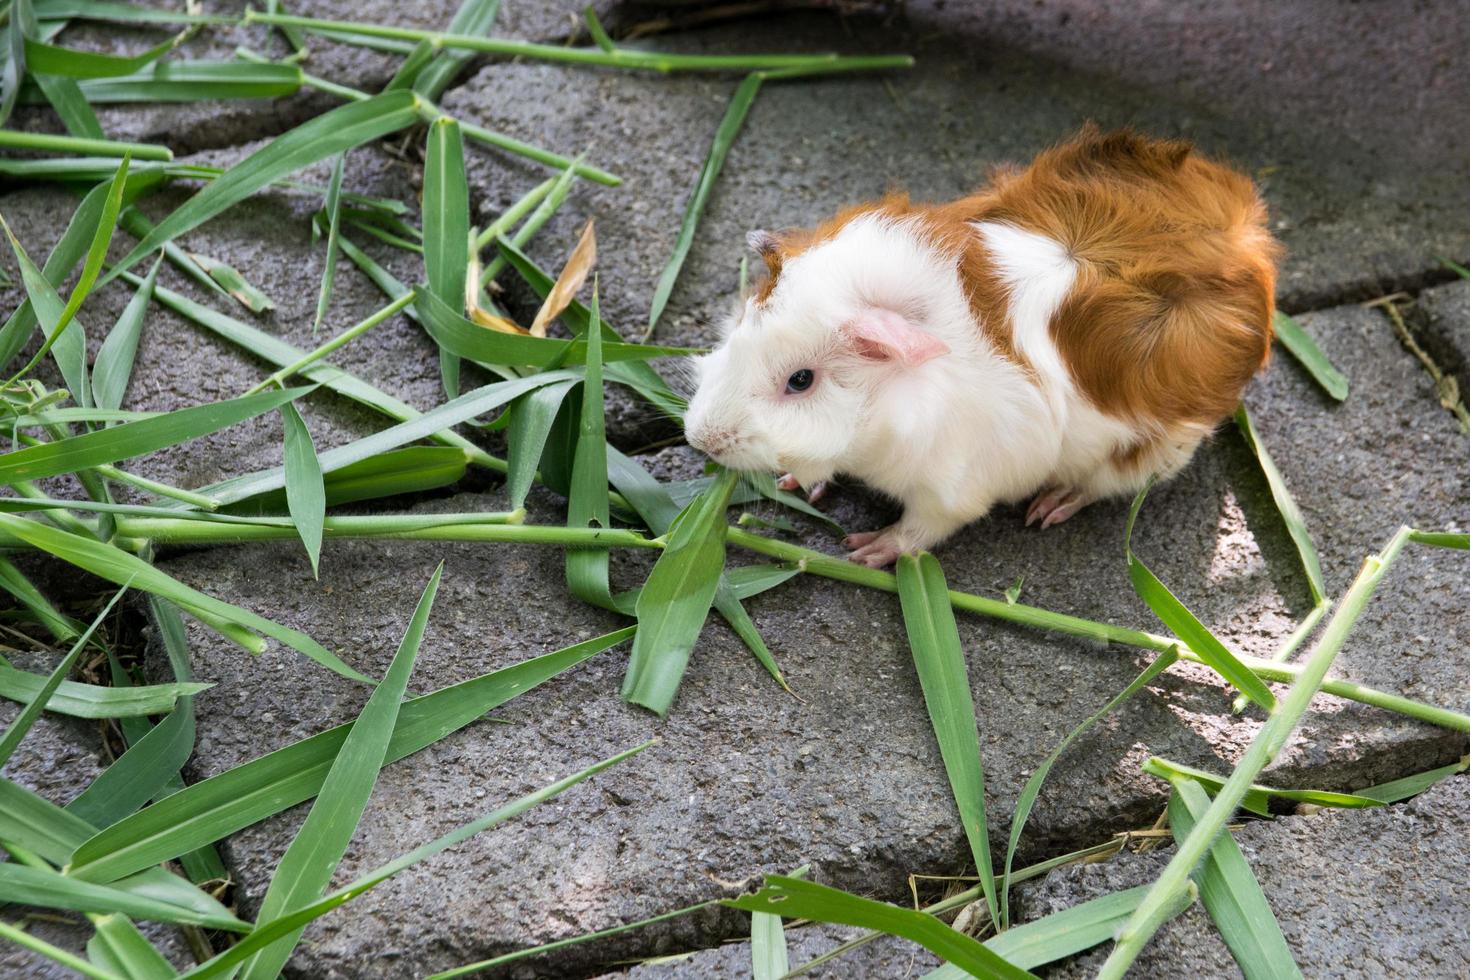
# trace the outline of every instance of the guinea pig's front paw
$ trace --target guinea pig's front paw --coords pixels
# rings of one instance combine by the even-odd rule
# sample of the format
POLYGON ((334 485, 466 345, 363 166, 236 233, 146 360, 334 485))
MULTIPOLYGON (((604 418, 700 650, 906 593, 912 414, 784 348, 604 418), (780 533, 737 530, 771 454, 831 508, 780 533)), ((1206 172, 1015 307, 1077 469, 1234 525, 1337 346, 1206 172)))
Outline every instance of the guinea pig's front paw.
MULTIPOLYGON (((824 497, 828 488, 828 482, 824 480, 814 482, 810 487, 806 488, 808 502, 815 503, 824 497)), ((776 482, 777 489, 788 492, 802 489, 800 482, 793 474, 787 473, 780 477, 776 482)))
POLYGON ((898 557, 908 550, 898 530, 898 525, 893 525, 880 531, 856 533, 847 536, 844 540, 843 545, 852 550, 848 556, 849 560, 873 568, 883 568, 895 563, 898 557))

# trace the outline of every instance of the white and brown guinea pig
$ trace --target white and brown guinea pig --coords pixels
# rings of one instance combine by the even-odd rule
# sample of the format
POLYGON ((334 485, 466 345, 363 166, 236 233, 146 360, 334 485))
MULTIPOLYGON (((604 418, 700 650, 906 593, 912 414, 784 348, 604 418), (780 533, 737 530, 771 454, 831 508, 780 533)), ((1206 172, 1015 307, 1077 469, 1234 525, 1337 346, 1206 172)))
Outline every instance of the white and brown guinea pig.
POLYGON ((998 504, 1035 496, 1025 520, 1048 528, 1098 498, 1134 494, 1151 476, 1170 477, 1186 465, 1202 438, 1233 411, 1247 382, 1266 360, 1272 333, 1275 243, 1265 226, 1265 209, 1248 176, 1197 155, 1188 143, 1089 128, 1070 141, 1044 152, 1026 169, 999 171, 985 189, 951 203, 920 206, 900 194, 850 208, 814 230, 751 234, 751 245, 764 257, 770 276, 747 301, 719 347, 700 361, 699 384, 685 419, 689 443, 730 468, 786 473, 783 486, 816 490, 839 473, 857 478, 903 503, 903 517, 885 530, 849 536, 852 559, 879 568, 903 553, 932 546, 998 504))

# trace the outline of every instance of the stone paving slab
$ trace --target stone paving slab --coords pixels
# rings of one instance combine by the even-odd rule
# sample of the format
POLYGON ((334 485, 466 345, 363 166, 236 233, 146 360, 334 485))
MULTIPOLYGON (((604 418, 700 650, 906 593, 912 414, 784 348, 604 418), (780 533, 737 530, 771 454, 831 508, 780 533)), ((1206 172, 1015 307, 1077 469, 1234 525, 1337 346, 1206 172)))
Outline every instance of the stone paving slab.
MULTIPOLYGON (((608 653, 496 712, 512 726, 476 726, 384 774, 343 876, 356 874, 513 796, 657 733, 663 744, 595 782, 360 899, 351 911, 311 932, 295 963, 306 976, 350 976, 368 955, 389 954, 385 976, 410 975, 647 916, 719 894, 755 875, 811 861, 817 880, 901 901, 907 872, 960 872, 965 848, 908 658, 896 600, 838 583, 801 579, 749 602, 752 613, 803 702, 779 694, 723 626, 708 627, 669 721, 660 722, 617 699, 623 656, 608 653)), ((528 547, 358 542, 329 546, 316 584, 298 548, 282 545, 166 555, 161 566, 188 582, 314 634, 370 673, 382 671, 433 564, 446 558, 445 579, 414 685, 433 689, 615 627, 619 618, 567 602, 558 560, 528 547)), ((1470 511, 1463 438, 1428 395, 1428 381, 1373 311, 1349 307, 1302 318, 1356 385, 1346 405, 1329 406, 1293 362, 1279 357, 1248 396, 1264 437, 1299 493, 1335 593, 1402 520, 1453 528, 1470 511)), ((1137 548, 1167 583, 1238 649, 1265 655, 1307 608, 1307 597, 1252 461, 1232 432, 1222 432, 1179 479, 1155 491, 1141 520, 1137 548)), ((1162 787, 1137 769, 1150 753, 1224 771, 1258 730, 1257 717, 1231 715, 1228 694, 1197 668, 1176 668, 1073 749, 1058 765, 1033 815, 1022 854, 1026 861, 1152 822, 1163 802, 1162 787)), ((980 717, 995 844, 1002 845, 1017 791, 1045 751, 1140 669, 1133 654, 964 616, 960 623, 980 717)), ((1001 511, 939 550, 953 587, 994 595, 1023 573, 1025 602, 1130 626, 1150 623, 1128 587, 1121 552, 1123 503, 1094 507, 1045 535, 1022 529, 1019 510, 1001 511)), ((206 776, 351 716, 367 693, 280 649, 256 660, 192 625, 196 675, 220 684, 202 697, 195 776, 206 776)), ((1452 553, 1410 550, 1395 568, 1341 658, 1337 674, 1465 711, 1465 578, 1452 553)), ((1324 697, 1268 777, 1279 784, 1351 789, 1445 763, 1466 751, 1466 737, 1324 697)), ((711 913, 559 954, 545 968, 584 970, 613 959, 705 946, 747 928, 737 917, 711 913)), ((227 847, 249 910, 303 814, 300 808, 234 836, 227 847)), ((840 490, 830 509, 849 528, 882 521, 883 508, 858 491, 840 490)), ((494 493, 424 504, 434 511, 503 508, 494 493)), ((560 505, 546 494, 533 500, 532 521, 557 522, 560 505)), ((618 579, 633 585, 648 560, 619 557, 618 579)), ((655 467, 665 477, 692 463, 666 452, 655 467)), ((831 551, 835 545, 812 530, 803 539, 831 551)))
MULTIPOLYGON (((1470 253, 1463 215, 1470 196, 1466 157, 1419 153, 1440 127, 1435 113, 1453 114, 1466 84, 1406 43, 1369 38, 1366 19, 1406 15, 1416 31, 1454 37, 1468 29, 1429 12, 1357 14, 1319 39, 1310 22, 1339 23, 1316 3, 1265 18, 1278 33, 1263 49, 1233 42, 1261 31, 1261 19, 1198 2, 1151 19, 1148 38, 1167 32, 1189 48, 1189 58, 1150 57, 1126 27, 1125 3, 1085 16, 1079 3, 917 4, 907 19, 847 18, 840 33, 819 15, 753 18, 728 27, 658 38, 660 49, 714 53, 840 49, 846 53, 909 52, 918 59, 912 70, 767 84, 758 98, 719 178, 660 333, 668 341, 711 342, 715 323, 731 309, 748 229, 811 224, 843 205, 903 188, 919 199, 949 199, 971 190, 994 163, 1021 162, 1090 121, 1194 139, 1204 150, 1233 160, 1257 177, 1272 208, 1271 226, 1287 247, 1279 299, 1292 312, 1383 292, 1388 284, 1420 281, 1436 255, 1470 253), (1339 125, 1339 109, 1360 88, 1333 74, 1317 74, 1325 59, 1363 66, 1374 96, 1362 103, 1403 126, 1339 125), (1391 46, 1382 63, 1366 61, 1361 48, 1367 43, 1391 46), (1401 128, 1418 130, 1410 153, 1398 139, 1401 128), (1256 58, 1275 59, 1273 73, 1261 74, 1256 58)), ((564 256, 588 215, 598 218, 605 311, 625 333, 644 329, 655 284, 672 248, 683 209, 735 82, 709 75, 653 76, 534 63, 491 64, 444 99, 448 110, 513 135, 561 146, 590 144, 604 166, 608 152, 627 182, 616 190, 582 186, 533 251, 542 256, 564 256)), ((511 198, 500 182, 500 161, 475 161, 482 219, 500 212, 511 198)))
MULTIPOLYGON (((1470 884, 1463 872, 1470 857, 1470 777, 1452 777, 1405 804, 1364 811, 1331 811, 1252 824, 1234 834, 1274 911, 1298 965, 1306 977, 1456 977, 1470 974, 1470 941, 1467 936, 1470 884)), ((1241 972, 1201 906, 1196 905, 1163 927, 1132 968, 1139 977, 1239 977, 1241 972)), ((1053 872, 1046 880, 1021 887, 1022 907, 1028 919, 1068 908, 1082 901, 1152 881, 1162 869, 1171 851, 1161 851, 1053 872)), ((1108 952, 1104 945, 1045 972, 1052 979, 1093 977, 1108 952)))
MULTIPOLYGON (((899 980, 920 976, 942 962, 927 950, 901 939, 883 936, 804 974, 814 980, 899 980)), ((639 965, 623 971, 610 973, 600 980, 623 978, 630 980, 748 980, 752 975, 751 947, 748 940, 697 952, 683 958, 639 965)), ((789 966, 795 968, 862 934, 862 930, 825 925, 785 929, 789 966)))

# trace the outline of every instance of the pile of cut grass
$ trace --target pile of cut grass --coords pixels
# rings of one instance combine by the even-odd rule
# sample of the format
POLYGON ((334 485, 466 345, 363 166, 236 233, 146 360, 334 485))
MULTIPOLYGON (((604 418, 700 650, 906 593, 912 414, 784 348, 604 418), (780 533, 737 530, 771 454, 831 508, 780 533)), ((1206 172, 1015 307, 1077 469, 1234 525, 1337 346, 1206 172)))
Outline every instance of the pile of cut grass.
MULTIPOLYGON (((2 765, 44 711, 112 721, 127 748, 66 811, 0 778, 0 880, 7 903, 84 913, 95 931, 81 957, 0 921, 0 936, 92 978, 176 976, 132 921, 169 922, 190 930, 199 961, 186 976, 275 976, 309 924, 401 871, 648 749, 640 744, 511 803, 328 892, 382 766, 403 759, 588 658, 632 640, 623 697, 661 715, 669 711, 711 608, 729 622, 776 684, 786 682, 742 601, 805 573, 899 594, 919 679, 978 875, 976 887, 922 911, 898 909, 790 876, 771 876, 759 892, 725 903, 751 912, 755 977, 793 974, 787 959, 781 917, 847 923, 915 940, 950 963, 933 975, 1010 976, 1116 937, 1106 974, 1119 975, 1164 920, 1200 898, 1249 976, 1289 975, 1290 951, 1226 825, 1240 807, 1260 813, 1271 794, 1332 806, 1377 806, 1421 791, 1450 768, 1352 794, 1277 791, 1254 782, 1321 690, 1464 731, 1470 716, 1325 678, 1330 664, 1383 572, 1407 544, 1467 548, 1467 535, 1401 530, 1343 595, 1304 664, 1285 663, 1331 607, 1307 527, 1244 408, 1238 415, 1295 544, 1316 606, 1272 661, 1238 655, 1210 633, 1124 543, 1133 586, 1173 635, 1156 635, 1025 605, 950 591, 934 556, 904 557, 894 574, 864 568, 728 523, 728 507, 763 497, 814 515, 769 479, 719 472, 688 484, 663 484, 605 440, 604 389, 613 382, 677 420, 684 406, 650 362, 698 352, 650 344, 725 158, 763 84, 810 75, 907 67, 907 56, 684 55, 618 46, 588 11, 589 47, 550 46, 491 37, 497 0, 465 0, 444 33, 249 11, 240 20, 83 0, 12 0, 6 21, 1 124, 17 104, 50 104, 69 133, 60 137, 0 128, 0 146, 48 155, 0 159, 0 174, 87 188, 59 241, 39 267, 6 227, 27 298, 0 327, 0 365, 16 367, 0 388, 0 410, 18 445, 0 460, 0 550, 38 552, 120 587, 88 627, 67 617, 9 560, 0 556, 0 582, 36 629, 69 651, 44 678, 0 661, 0 694, 25 706, 0 738, 2 765), (328 541, 349 536, 537 544, 564 549, 569 594, 633 619, 633 625, 419 697, 404 698, 441 575, 433 573, 387 673, 368 679, 317 639, 180 582, 151 562, 158 546, 298 540, 315 570, 328 541), (615 187, 619 178, 596 166, 454 119, 435 103, 474 52, 634 70, 743 72, 690 194, 671 258, 658 281, 641 344, 628 341, 600 317, 595 277, 586 306, 576 300, 596 262, 592 228, 555 278, 522 250, 582 178, 615 187), (1208 665, 1267 721, 1238 767, 1223 777, 1152 759, 1146 770, 1171 782, 1170 825, 1180 844, 1159 881, 1020 926, 1009 922, 1010 887, 1064 863, 1118 850, 1115 840, 1024 869, 1012 867, 1028 815, 1054 762, 1072 741, 1179 659, 1208 665), (1148 669, 1054 749, 1021 792, 1000 872, 991 858, 975 710, 953 610, 1152 651, 1148 669), (255 653, 271 639, 374 691, 358 718, 186 787, 179 772, 194 748, 194 711, 184 615, 255 653), (311 227, 327 256, 314 316, 318 329, 332 305, 334 259, 343 254, 386 295, 382 308, 308 352, 284 343, 250 323, 271 301, 234 268, 180 247, 179 238, 266 190, 321 196, 311 227), (228 169, 174 163, 167 147, 108 140, 92 107, 103 103, 279 97, 308 87, 345 102, 287 132, 228 169), (145 320, 155 302, 278 368, 238 397, 160 414, 124 407, 145 320), (272 411, 282 415, 282 465, 190 489, 140 477, 123 464, 272 411), (328 362, 333 353, 400 313, 415 320, 438 346, 445 401, 422 412, 328 362), (240 920, 216 894, 226 874, 214 846, 228 835, 308 799, 312 809, 274 872, 255 923, 240 920), (113 605, 129 590, 143 594, 174 673, 171 683, 139 684, 115 658, 110 686, 68 679, 113 605), (344 191, 353 149, 423 126, 425 167, 419 227, 408 203, 344 191), (465 140, 556 169, 486 229, 470 228, 465 140), (499 513, 339 515, 331 508, 452 485, 472 466, 505 475, 511 510, 499 513), (381 93, 362 92, 304 72, 308 38, 399 52, 403 64, 381 93), (242 48, 233 62, 190 62, 169 57, 193 30, 238 22, 279 30, 294 53, 277 61, 242 48), (68 23, 89 20, 182 26, 181 34, 136 56, 97 55, 53 43, 68 23), (346 397, 385 417, 382 431, 321 453, 295 403, 304 398, 346 397), (87 301, 99 284, 121 280, 135 292, 93 359, 87 357, 87 301), (544 299, 529 329, 493 303, 486 286, 512 272, 544 299), (356 245, 363 235, 423 256, 422 284, 405 286, 356 245), (612 547, 658 551, 646 583, 614 594, 607 571, 612 547), (527 525, 523 503, 537 480, 567 497, 565 525, 527 525), (494 457, 455 428, 497 412, 507 431, 508 457, 494 457), (163 260, 196 278, 213 296, 205 305, 156 283, 163 260), (140 208, 149 195, 178 182, 198 190, 155 224, 140 208), (74 476, 85 496, 54 500, 38 481, 74 476), (326 160, 333 164, 326 188, 296 183, 296 172, 326 160), (498 380, 463 392, 465 359, 498 380), (105 261, 118 228, 137 240, 118 263, 105 261), (727 569, 729 545, 771 560, 727 569), (968 906, 970 930, 954 930, 939 916, 968 906)), ((1338 399, 1347 385, 1303 330, 1281 317, 1281 340, 1338 399)), ((457 976, 691 912, 686 909, 449 971, 457 976)))

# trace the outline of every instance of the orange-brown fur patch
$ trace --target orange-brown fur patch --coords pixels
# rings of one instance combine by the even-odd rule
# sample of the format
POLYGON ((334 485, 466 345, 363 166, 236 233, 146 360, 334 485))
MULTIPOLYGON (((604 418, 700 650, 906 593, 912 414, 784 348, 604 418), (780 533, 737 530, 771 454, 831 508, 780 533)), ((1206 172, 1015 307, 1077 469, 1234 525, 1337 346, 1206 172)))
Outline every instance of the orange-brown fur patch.
POLYGON ((958 255, 959 269, 977 323, 1002 355, 1025 365, 1012 345, 1006 290, 974 222, 1004 222, 1059 242, 1078 265, 1077 283, 1051 323, 1052 337, 1079 390, 1101 411, 1164 431, 1179 426, 1212 426, 1232 412, 1246 383, 1268 358, 1274 311, 1275 260, 1280 250, 1265 226, 1265 210, 1248 176, 1197 155, 1187 141, 1150 139, 1127 130, 1105 134, 1090 125, 1072 140, 1041 153, 1026 169, 994 169, 987 188, 945 205, 914 205, 901 193, 846 209, 815 229, 783 232, 765 256, 770 275, 757 290, 758 303, 770 297, 785 262, 835 235, 856 216, 877 212, 917 218, 938 247, 958 255))

